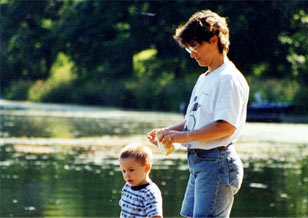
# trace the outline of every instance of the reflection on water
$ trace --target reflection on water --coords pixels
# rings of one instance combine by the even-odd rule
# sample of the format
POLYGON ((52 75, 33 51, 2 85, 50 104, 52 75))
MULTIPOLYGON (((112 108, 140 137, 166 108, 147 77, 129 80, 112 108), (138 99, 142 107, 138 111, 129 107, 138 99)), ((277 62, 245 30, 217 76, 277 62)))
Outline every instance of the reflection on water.
POLYGON ((300 217, 308 215, 308 157, 303 158, 294 162, 287 159, 285 160, 274 160, 270 159, 266 160, 251 160, 248 167, 245 170, 245 180, 242 189, 237 197, 235 204, 235 209, 233 214, 237 216, 255 216, 286 217, 284 216, 293 217, 300 217))
POLYGON ((98 136, 103 134, 108 135, 116 135, 114 134, 122 135, 137 134, 136 130, 140 130, 146 127, 149 128, 153 127, 148 122, 138 123, 138 126, 131 122, 133 121, 127 122, 118 119, 112 120, 103 118, 99 119, 89 118, 46 117, 35 117, 35 118, 27 116, 22 117, 18 117, 18 119, 14 116, 6 116, 3 122, 4 128, 7 130, 4 134, 8 137, 48 137, 71 138, 98 136), (43 129, 42 126, 48 127, 43 129), (125 128, 118 128, 122 126, 125 128), (132 127, 134 128, 127 128, 132 127))
POLYGON ((172 122, 178 122, 180 117, 179 116, 169 115, 168 119, 164 116, 159 116, 158 114, 148 113, 144 113, 140 116, 135 113, 126 113, 126 116, 117 116, 117 114, 107 114, 107 116, 99 116, 103 114, 101 113, 96 117, 88 116, 85 112, 83 117, 72 117, 72 113, 68 113, 64 114, 62 113, 31 115, 30 117, 26 112, 17 114, 8 112, 0 116, 1 116, 2 127, 1 136, 4 137, 38 137, 61 138, 73 138, 88 137, 104 135, 120 135, 124 136, 138 134, 144 134, 146 130, 150 130, 154 128, 167 126, 172 122))
MULTIPOLYGON (((83 150, 77 149, 64 153, 44 154, 38 155, 15 152, 12 145, 2 145, 0 156, 0 182, 1 186, 0 193, 1 198, 0 207, 0 216, 27 216, 31 217, 64 216, 76 217, 119 216, 119 209, 118 202, 120 198, 120 192, 124 183, 116 159, 103 159, 99 165, 83 158, 83 150)), ((242 188, 238 193, 231 216, 306 216, 308 212, 308 157, 294 162, 271 160, 247 160, 245 168, 245 176, 242 188)), ((151 177, 161 188, 163 195, 165 216, 178 216, 188 176, 186 160, 159 160, 155 164, 151 173, 151 177)))
MULTIPOLYGON (((123 145, 122 137, 129 140, 136 135, 143 135, 154 127, 162 127, 176 123, 182 119, 182 115, 156 113, 111 111, 98 111, 86 108, 82 110, 53 106, 51 110, 44 109, 41 105, 32 110, 17 110, 13 109, 5 110, 0 110, 1 123, 0 128, 0 217, 49 217, 118 217, 120 192, 124 183, 116 158, 116 151, 114 145, 123 145), (74 143, 55 142, 59 139, 72 139, 74 143)), ((245 169, 244 183, 236 198, 232 213, 233 217, 267 217, 271 216, 280 217, 299 217, 308 216, 308 143, 307 135, 308 125, 278 125, 257 123, 247 125, 243 136, 238 150, 243 158, 245 169)), ((151 173, 152 178, 162 190, 164 203, 164 216, 169 217, 178 217, 188 177, 188 171, 185 159, 185 152, 181 150, 168 158, 157 158, 151 173)))
MULTIPOLYGON (((124 183, 118 165, 117 160, 113 159, 102 160, 102 164, 97 165, 81 158, 83 151, 78 149, 67 153, 62 153, 47 155, 37 155, 20 153, 16 153, 12 145, 5 145, 1 147, 1 178, 0 176, 1 187, 0 194, 2 198, 0 205, 0 216, 68 216, 75 217, 112 216, 119 216, 119 208, 118 204, 121 189, 124 183)), ((171 162, 173 170, 167 169, 159 169, 166 163, 162 162, 156 164, 152 172, 152 176, 162 188, 164 194, 167 208, 166 210, 174 214, 178 209, 179 202, 182 197, 182 192, 176 191, 176 187, 181 191, 185 185, 187 172, 180 169, 184 160, 176 160, 171 162), (169 199, 179 199, 172 203, 169 199), (177 180, 173 181, 175 177, 177 180)))

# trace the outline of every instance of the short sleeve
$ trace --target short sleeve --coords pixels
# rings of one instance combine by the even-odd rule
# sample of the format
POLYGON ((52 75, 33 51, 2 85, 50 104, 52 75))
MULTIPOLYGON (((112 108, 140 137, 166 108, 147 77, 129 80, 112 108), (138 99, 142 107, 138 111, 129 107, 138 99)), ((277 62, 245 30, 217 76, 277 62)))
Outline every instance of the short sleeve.
POLYGON ((162 218, 162 197, 160 192, 148 192, 145 197, 145 208, 147 216, 150 218, 154 216, 161 216, 162 218))
POLYGON ((241 115, 243 104, 242 88, 238 81, 232 75, 228 74, 229 75, 224 75, 218 82, 219 89, 216 101, 215 110, 214 120, 216 121, 219 120, 223 120, 229 123, 235 127, 237 128, 240 123, 241 115))

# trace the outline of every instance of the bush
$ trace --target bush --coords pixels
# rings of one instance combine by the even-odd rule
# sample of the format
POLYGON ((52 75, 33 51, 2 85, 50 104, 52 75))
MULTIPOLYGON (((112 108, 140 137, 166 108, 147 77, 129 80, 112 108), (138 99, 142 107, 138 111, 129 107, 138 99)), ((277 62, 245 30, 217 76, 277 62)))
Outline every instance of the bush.
POLYGON ((36 81, 29 91, 28 96, 28 100, 36 102, 49 102, 66 103, 71 101, 72 97, 73 89, 74 91, 73 83, 75 80, 76 76, 73 72, 74 63, 70 59, 70 58, 63 53, 59 53, 56 60, 52 66, 50 72, 50 77, 46 81, 40 80, 36 81))
POLYGON ((176 64, 172 58, 164 58, 164 59, 156 57, 157 53, 157 49, 151 48, 142 51, 134 55, 133 60, 134 76, 131 80, 126 82, 126 89, 122 101, 123 105, 132 108, 136 108, 146 110, 179 111, 180 103, 189 101, 190 94, 193 87, 193 83, 185 81, 184 79, 176 79, 174 71, 174 67, 176 64))
POLYGON ((175 111, 179 111, 180 104, 183 102, 187 102, 188 103, 193 86, 193 84, 189 84, 183 80, 176 80, 172 78, 167 79, 167 78, 160 77, 155 79, 149 78, 144 78, 141 80, 132 81, 127 84, 127 91, 126 96, 127 98, 125 102, 128 107, 141 109, 144 110, 152 110, 175 111))
POLYGON ((304 114, 308 114, 308 106, 307 101, 308 103, 308 97, 307 92, 308 94, 308 88, 306 87, 301 87, 298 91, 296 96, 294 100, 295 106, 296 106, 295 113, 302 115, 304 114))
POLYGON ((87 82, 74 85, 74 91, 72 95, 72 100, 74 103, 78 103, 90 105, 116 106, 120 107, 123 106, 122 103, 123 96, 125 95, 124 81, 118 80, 102 80, 104 81, 87 82))
POLYGON ((250 96, 249 100, 251 104, 255 102, 255 98, 254 97, 256 93, 260 93, 263 99, 272 102, 294 102, 295 97, 298 91, 300 86, 299 85, 296 81, 293 81, 285 79, 267 79, 267 80, 254 77, 248 77, 248 82, 250 86, 250 96))
POLYGON ((29 90, 33 84, 33 82, 31 81, 18 81, 16 82, 11 84, 8 88, 4 90, 3 96, 5 99, 12 100, 27 100, 29 90))
POLYGON ((28 100, 35 102, 43 102, 45 100, 45 96, 49 93, 52 88, 48 83, 42 80, 39 80, 34 83, 34 85, 29 89, 28 96, 28 100))

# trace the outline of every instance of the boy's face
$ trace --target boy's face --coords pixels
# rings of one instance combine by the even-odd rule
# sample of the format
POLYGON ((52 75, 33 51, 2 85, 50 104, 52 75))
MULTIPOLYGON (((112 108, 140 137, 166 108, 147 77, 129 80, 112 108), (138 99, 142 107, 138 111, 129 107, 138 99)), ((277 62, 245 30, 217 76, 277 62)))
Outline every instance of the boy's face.
POLYGON ((120 166, 124 180, 132 186, 139 186, 147 183, 148 178, 148 174, 150 170, 150 164, 148 163, 145 165, 144 166, 133 158, 129 158, 122 158, 119 160, 120 164, 120 166))

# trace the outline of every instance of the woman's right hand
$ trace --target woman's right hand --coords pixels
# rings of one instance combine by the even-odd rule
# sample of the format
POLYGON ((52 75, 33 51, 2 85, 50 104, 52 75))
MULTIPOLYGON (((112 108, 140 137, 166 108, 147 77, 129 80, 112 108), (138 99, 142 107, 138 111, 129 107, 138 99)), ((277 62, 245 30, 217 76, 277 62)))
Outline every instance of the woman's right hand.
POLYGON ((159 129, 154 129, 148 133, 147 134, 147 138, 150 142, 151 143, 157 146, 156 135, 156 134, 159 129))

